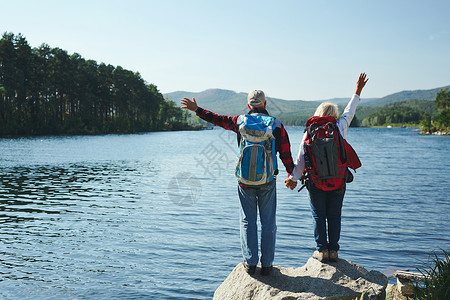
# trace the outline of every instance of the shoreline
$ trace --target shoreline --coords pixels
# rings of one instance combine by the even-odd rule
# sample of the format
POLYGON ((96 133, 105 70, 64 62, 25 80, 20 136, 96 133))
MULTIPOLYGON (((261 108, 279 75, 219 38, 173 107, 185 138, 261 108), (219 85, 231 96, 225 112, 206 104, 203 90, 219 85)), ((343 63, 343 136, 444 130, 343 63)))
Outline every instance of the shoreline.
POLYGON ((428 132, 420 131, 420 134, 423 135, 431 135, 446 136, 450 136, 450 131, 440 131, 430 132, 432 133, 428 132))
POLYGON ((47 137, 59 137, 82 136, 91 136, 114 135, 121 135, 136 134, 140 134, 156 132, 163 132, 186 131, 196 131, 205 130, 209 128, 202 126, 189 126, 189 127, 174 129, 163 129, 143 131, 127 132, 97 132, 91 133, 87 132, 71 133, 59 133, 53 134, 49 133, 37 134, 20 134, 14 135, 8 134, 4 135, 0 135, 0 139, 15 139, 24 138, 47 137))

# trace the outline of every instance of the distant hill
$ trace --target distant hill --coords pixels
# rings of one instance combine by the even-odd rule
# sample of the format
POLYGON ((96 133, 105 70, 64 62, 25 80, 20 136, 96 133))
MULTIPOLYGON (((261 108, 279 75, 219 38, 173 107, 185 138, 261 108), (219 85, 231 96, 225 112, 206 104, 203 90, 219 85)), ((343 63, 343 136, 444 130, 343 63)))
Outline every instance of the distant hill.
MULTIPOLYGON (((219 114, 236 115, 248 112, 247 103, 247 93, 237 93, 233 91, 220 89, 209 89, 201 92, 191 92, 179 91, 166 94, 165 95, 168 99, 174 101, 179 105, 179 100, 184 97, 195 98, 199 106, 219 114)), ((268 102, 267 107, 268 111, 274 116, 278 117, 284 114, 312 114, 320 102, 314 101, 292 100, 285 100, 271 97, 267 97, 268 102)))
MULTIPOLYGON (((223 113, 234 114, 231 112, 242 113, 241 109, 246 110, 246 101, 247 93, 238 93, 234 91, 221 89, 209 89, 201 92, 196 92, 178 91, 165 94, 165 96, 179 104, 179 100, 184 97, 195 97, 203 107, 208 108, 212 110, 216 109, 217 113, 223 113)), ((385 96, 381 98, 362 98, 365 100, 359 105, 375 106, 379 106, 391 103, 408 100, 434 100, 436 95, 440 89, 450 89, 450 85, 444 87, 427 90, 421 90, 403 91, 385 96)), ((291 113, 303 111, 309 111, 313 108, 317 107, 318 103, 326 101, 338 104, 346 104, 350 97, 340 98, 324 99, 312 101, 298 100, 285 100, 277 98, 268 97, 274 105, 273 110, 284 113, 291 113)))
POLYGON ((450 89, 450 84, 449 86, 438 88, 427 90, 423 90, 403 91, 396 93, 380 98, 376 99, 372 99, 365 102, 364 105, 373 106, 379 106, 391 103, 408 100, 427 100, 432 101, 435 99, 436 95, 440 90, 445 88, 450 89))
POLYGON ((398 107, 408 107, 414 110, 416 110, 429 115, 434 115, 438 113, 433 101, 427 100, 416 100, 412 99, 410 100, 406 100, 394 102, 378 106, 362 105, 358 106, 356 113, 357 117, 361 120, 365 118, 370 116, 379 111, 384 110, 394 109, 398 107))
MULTIPOLYGON (((234 91, 221 89, 209 89, 201 92, 196 92, 178 91, 165 94, 165 97, 173 101, 178 105, 183 97, 196 98, 198 105, 219 114, 234 115, 242 114, 247 112, 247 93, 242 92, 238 93, 234 91)), ((268 101, 267 108, 270 114, 278 118, 288 125, 304 125, 305 121, 312 115, 319 104, 325 101, 339 104, 341 113, 349 98, 336 98, 313 101, 295 100, 285 100, 277 98, 267 97, 268 101)), ((403 91, 380 98, 363 98, 358 109, 356 114, 358 119, 362 119, 379 110, 387 107, 385 105, 399 102, 403 106, 416 106, 416 103, 406 100, 423 100, 432 101, 441 88, 426 90, 403 91)), ((446 88, 450 89, 450 86, 447 86, 446 88)))

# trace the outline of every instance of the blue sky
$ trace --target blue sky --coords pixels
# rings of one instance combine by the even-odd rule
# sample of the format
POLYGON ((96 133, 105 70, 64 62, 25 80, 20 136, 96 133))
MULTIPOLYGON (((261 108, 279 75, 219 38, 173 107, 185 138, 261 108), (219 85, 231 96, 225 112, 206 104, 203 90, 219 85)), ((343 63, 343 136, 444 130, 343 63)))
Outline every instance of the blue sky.
POLYGON ((363 92, 362 97, 380 97, 404 90, 428 89, 450 85, 450 1, 395 1, 263 1, 201 1, 89 0, 38 0, 0 0, 1 13, 0 32, 22 33, 32 47, 38 47, 43 43, 66 50, 71 54, 75 52, 86 58, 139 72, 147 82, 156 84, 162 93, 166 93, 180 90, 197 92, 210 88, 220 88, 243 92, 261 88, 270 97, 297 100, 316 100, 351 96, 359 73, 365 71, 371 79, 363 92))

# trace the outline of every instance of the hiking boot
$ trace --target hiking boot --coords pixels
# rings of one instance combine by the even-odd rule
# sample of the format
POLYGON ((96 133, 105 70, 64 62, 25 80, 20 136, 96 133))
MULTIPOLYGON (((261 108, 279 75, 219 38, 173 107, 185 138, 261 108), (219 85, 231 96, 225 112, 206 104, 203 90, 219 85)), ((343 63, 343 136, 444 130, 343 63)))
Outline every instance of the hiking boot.
POLYGON ((314 251, 312 258, 316 259, 321 262, 327 262, 329 257, 328 250, 322 250, 320 251, 318 250, 314 251))
POLYGON ((252 266, 248 265, 244 260, 243 265, 245 270, 249 275, 253 275, 255 273, 256 269, 256 265, 252 266))
POLYGON ((270 275, 271 271, 272 273, 273 267, 271 266, 269 267, 261 267, 261 275, 264 276, 270 275))
POLYGON ((330 250, 332 251, 329 251, 329 261, 332 262, 336 262, 338 259, 338 251, 334 250, 330 250))

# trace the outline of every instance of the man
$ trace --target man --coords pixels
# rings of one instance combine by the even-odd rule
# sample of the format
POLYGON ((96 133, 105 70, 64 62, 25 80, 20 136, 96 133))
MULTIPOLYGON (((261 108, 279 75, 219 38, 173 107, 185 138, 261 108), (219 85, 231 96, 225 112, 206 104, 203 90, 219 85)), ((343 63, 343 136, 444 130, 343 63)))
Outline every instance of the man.
MULTIPOLYGON (((255 273, 258 262, 257 212, 259 208, 261 227, 261 275, 269 275, 272 270, 274 255, 276 235, 276 176, 278 169, 266 176, 263 176, 264 183, 250 184, 248 180, 244 180, 238 176, 238 193, 240 201, 240 231, 242 252, 244 260, 244 266, 247 272, 251 275, 255 273)), ((182 108, 193 111, 198 116, 204 120, 228 130, 232 130, 238 134, 238 139, 241 144, 246 141, 240 137, 245 121, 253 118, 258 118, 271 121, 270 126, 272 133, 270 138, 275 147, 273 154, 275 168, 276 166, 276 153, 278 153, 289 175, 293 170, 294 166, 291 154, 289 138, 287 133, 280 121, 270 116, 266 109, 266 99, 262 90, 254 90, 248 94, 248 105, 249 111, 247 115, 233 116, 219 115, 198 107, 194 97, 192 100, 185 98, 181 99, 182 108), (275 139, 274 143, 272 137, 275 139)), ((253 157, 258 160, 264 159, 260 154, 253 157)), ((263 169, 267 169, 265 163, 263 169)))

